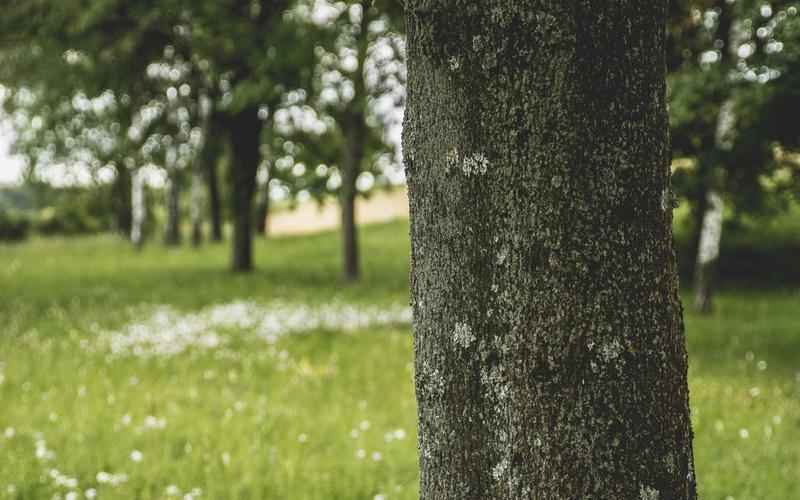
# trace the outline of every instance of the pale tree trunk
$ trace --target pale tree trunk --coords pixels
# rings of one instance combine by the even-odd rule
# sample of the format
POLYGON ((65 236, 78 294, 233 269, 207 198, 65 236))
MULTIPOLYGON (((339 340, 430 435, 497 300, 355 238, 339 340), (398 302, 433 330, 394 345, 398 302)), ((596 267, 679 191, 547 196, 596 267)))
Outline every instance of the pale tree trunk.
POLYGON ((717 264, 719 256, 723 221, 723 200, 716 191, 712 190, 707 193, 706 208, 704 214, 700 236, 695 272, 695 309, 706 314, 712 310, 712 296, 717 264))
POLYGON ((175 246, 179 245, 181 241, 180 222, 180 195, 181 191, 180 178, 180 173, 175 166, 175 155, 178 153, 174 150, 169 150, 167 156, 167 171, 166 200, 167 218, 165 227, 164 240, 165 245, 170 246, 175 246))
MULTIPOLYGON (((720 193, 713 187, 708 190, 703 208, 703 215, 699 238, 694 280, 695 297, 694 306, 697 311, 704 314, 710 313, 713 309, 713 299, 723 227, 723 214, 724 204, 720 193)), ((717 125, 715 137, 715 146, 720 153, 729 152, 733 146, 735 125, 734 102, 729 99, 721 107, 717 120, 717 125)), ((710 177, 712 185, 719 185, 723 176, 722 169, 715 169, 710 177)))
POLYGON ((131 220, 131 242, 137 250, 142 247, 144 240, 144 227, 146 216, 145 189, 144 176, 139 169, 133 173, 131 185, 131 205, 132 209, 131 220))
MULTIPOLYGON (((712 164, 710 173, 703 178, 706 186, 700 206, 700 223, 694 274, 694 308, 698 313, 709 314, 713 309, 713 300, 723 225, 723 210, 724 206, 720 191, 723 184, 724 172, 720 165, 712 164)), ((720 65, 730 66, 738 59, 736 53, 738 46, 732 40, 732 36, 736 30, 733 21, 731 1, 726 0, 717 0, 715 7, 719 15, 716 39, 722 42, 720 49, 721 58, 720 65)), ((733 99, 728 98, 722 104, 718 113, 714 141, 714 163, 732 149, 734 143, 736 118, 733 99)))
POLYGON ((411 208, 412 286, 422 499, 565 499, 679 500, 696 499, 687 386, 687 360, 671 230, 670 162, 664 56, 667 1, 568 2, 507 0, 431 2, 407 1, 409 72, 404 147, 411 208))
POLYGON ((261 132, 264 123, 258 118, 258 107, 249 107, 231 116, 229 120, 228 132, 231 142, 231 163, 228 167, 231 185, 231 215, 233 222, 231 269, 237 272, 250 271, 253 267, 252 248, 253 244, 252 203, 256 185, 256 179, 260 158, 261 132))

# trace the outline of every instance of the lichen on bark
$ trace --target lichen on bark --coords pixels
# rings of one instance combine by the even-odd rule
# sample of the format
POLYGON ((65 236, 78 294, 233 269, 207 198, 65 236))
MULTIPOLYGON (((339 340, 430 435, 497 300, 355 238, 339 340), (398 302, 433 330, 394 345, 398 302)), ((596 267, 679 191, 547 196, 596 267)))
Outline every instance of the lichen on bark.
POLYGON ((671 234, 668 140, 663 57, 666 1, 623 1, 418 0, 407 2, 409 75, 404 147, 411 206, 412 273, 421 481, 422 499, 695 498, 683 328, 671 234))

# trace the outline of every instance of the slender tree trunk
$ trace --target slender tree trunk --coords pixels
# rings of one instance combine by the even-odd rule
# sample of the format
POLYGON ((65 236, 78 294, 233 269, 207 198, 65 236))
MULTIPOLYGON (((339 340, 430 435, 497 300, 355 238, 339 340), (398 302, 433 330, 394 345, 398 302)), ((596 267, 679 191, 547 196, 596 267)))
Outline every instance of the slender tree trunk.
POLYGON ((229 122, 229 134, 231 141, 232 156, 229 171, 231 186, 231 214, 233 221, 233 235, 231 269, 238 272, 250 271, 253 267, 252 250, 252 201, 256 185, 257 172, 260 161, 260 141, 263 122, 258 118, 258 107, 249 107, 230 117, 229 122))
POLYGON ((558 499, 677 500, 696 499, 687 386, 687 360, 671 230, 672 213, 669 198, 670 160, 664 62, 666 0, 583 1, 579 2, 500 0, 407 1, 409 74, 404 146, 411 209, 412 283, 422 499, 558 499))
POLYGON ((203 190, 204 186, 202 173, 196 165, 192 173, 191 196, 192 243, 193 247, 199 247, 202 243, 204 237, 203 230, 203 221, 202 217, 203 209, 203 190))
MULTIPOLYGON (((724 204, 720 193, 716 187, 723 185, 722 179, 724 172, 720 167, 712 170, 708 183, 712 186, 707 192, 704 207, 703 216, 698 245, 697 257, 695 265, 695 298, 694 307, 699 313, 709 314, 713 309, 713 299, 723 226, 723 214, 724 204)), ((733 147, 735 118, 733 101, 729 99, 721 106, 717 121, 715 145, 718 154, 717 157, 724 158, 725 153, 730 151, 733 147)))
POLYGON ((144 177, 141 171, 138 170, 133 173, 131 198, 132 202, 131 227, 131 241, 136 249, 140 249, 144 242, 144 227, 146 216, 145 189, 144 177))
POLYGON ((167 218, 165 227, 164 240, 165 245, 170 246, 175 246, 179 245, 181 241, 180 222, 180 196, 181 190, 180 173, 173 168, 168 168, 168 176, 166 190, 166 198, 167 218))
MULTIPOLYGON (((704 197, 701 203, 699 232, 697 239, 697 249, 694 273, 694 308, 698 313, 709 314, 713 309, 713 299, 721 241, 723 224, 723 210, 724 206, 720 191, 723 184, 724 170, 718 164, 733 147, 735 128, 734 102, 729 96, 721 105, 718 114, 713 149, 710 156, 710 170, 702 179, 705 188, 702 193, 704 197)), ((720 48, 721 58, 720 65, 729 66, 737 60, 736 53, 737 47, 732 43, 733 19, 730 2, 726 0, 717 0, 716 7, 719 17, 716 38, 724 43, 720 48)))
POLYGON ((710 190, 707 195, 706 208, 704 215, 698 248, 697 259, 695 266, 695 301, 694 305, 697 312, 708 313, 712 310, 712 297, 718 258, 719 256, 722 231, 723 213, 723 202, 721 196, 714 190, 710 190))
POLYGON ((346 135, 345 155, 343 160, 342 182, 340 194, 341 220, 343 263, 343 275, 345 280, 354 281, 358 279, 360 273, 358 241, 355 204, 357 193, 356 183, 360 170, 363 152, 363 145, 355 126, 351 124, 351 128, 345 131, 346 135))
POLYGON ((256 205, 256 232, 264 237, 268 237, 268 221, 270 204, 269 181, 271 177, 270 172, 271 168, 267 164, 263 168, 264 175, 258 177, 264 177, 258 179, 258 195, 256 205))
POLYGON ((115 213, 115 229, 121 234, 125 235, 130 233, 132 229, 132 201, 131 197, 132 193, 132 182, 131 173, 125 165, 119 164, 116 168, 116 175, 112 191, 113 200, 112 203, 115 213))
POLYGON ((208 200, 210 231, 210 239, 214 242, 221 242, 223 238, 222 217, 222 207, 218 174, 218 166, 221 154, 220 139, 224 129, 221 123, 221 115, 211 112, 207 136, 204 139, 201 161, 205 170, 205 175, 208 188, 208 200))
POLYGON ((257 177, 257 187, 258 195, 256 203, 256 232, 264 237, 268 237, 268 220, 270 205, 270 197, 269 184, 273 176, 273 153, 271 149, 273 141, 273 127, 274 125, 272 111, 279 103, 271 103, 269 106, 270 112, 270 116, 264 123, 264 129, 263 134, 265 139, 264 144, 267 147, 262 146, 262 151, 265 156, 266 161, 262 161, 257 177))
POLYGON ((360 265, 356 216, 357 180, 362 168, 367 130, 366 123, 367 100, 364 76, 364 64, 367 57, 370 2, 362 2, 362 16, 357 37, 357 50, 356 54, 357 66, 351 76, 354 88, 354 96, 347 111, 343 115, 342 127, 345 138, 342 166, 342 182, 340 194, 343 263, 343 276, 346 281, 356 281, 360 274, 360 265))

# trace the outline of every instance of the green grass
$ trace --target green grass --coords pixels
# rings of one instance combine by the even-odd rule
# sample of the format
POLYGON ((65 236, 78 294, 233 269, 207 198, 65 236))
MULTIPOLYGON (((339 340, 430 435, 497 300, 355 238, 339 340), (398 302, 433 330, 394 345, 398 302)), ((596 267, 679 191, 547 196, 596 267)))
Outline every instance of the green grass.
MULTIPOLYGON (((248 334, 248 329, 222 328, 218 333, 230 341, 216 349, 193 348, 171 357, 111 356, 106 346, 111 332, 152 313, 148 305, 170 305, 177 315, 237 301, 318 305, 329 303, 386 306, 407 303, 408 247, 406 222, 368 227, 363 232, 364 280, 350 286, 339 282, 339 240, 335 234, 257 242, 258 271, 250 275, 227 274, 227 246, 169 250, 153 245, 138 254, 113 237, 34 241, 0 249, 0 498, 48 499, 94 488, 101 499, 166 499, 175 488, 183 495, 198 487, 204 498, 295 499, 413 499, 418 495, 410 327, 394 324, 346 333, 329 328, 283 337, 272 345, 248 334), (100 472, 126 475, 126 481, 112 486, 100 472)), ((720 295, 714 316, 703 318, 687 313, 697 474, 703 499, 796 499, 800 459, 800 288, 786 286, 779 290, 728 290, 720 295)))

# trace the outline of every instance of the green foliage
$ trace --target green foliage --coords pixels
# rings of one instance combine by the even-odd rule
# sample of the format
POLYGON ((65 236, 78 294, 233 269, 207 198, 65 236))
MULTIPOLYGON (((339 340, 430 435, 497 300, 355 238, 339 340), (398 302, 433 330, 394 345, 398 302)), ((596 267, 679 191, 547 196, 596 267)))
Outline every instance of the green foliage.
POLYGON ((67 205, 56 207, 48 207, 41 210, 37 216, 35 229, 41 234, 46 236, 61 235, 72 235, 98 233, 102 228, 102 224, 95 218, 91 216, 81 207, 73 205, 67 205))
POLYGON ((790 194, 800 192, 800 169, 792 154, 781 154, 781 149, 792 151, 797 149, 800 130, 794 117, 800 104, 798 89, 800 33, 799 3, 795 1, 764 2, 758 1, 721 1, 690 0, 672 2, 670 30, 671 40, 668 60, 670 68, 670 111, 674 152, 676 158, 691 159, 690 167, 678 170, 673 179, 676 192, 694 203, 703 198, 706 190, 712 187, 726 193, 737 215, 748 212, 768 212, 786 209, 790 194), (729 127, 719 128, 726 117, 730 120, 729 127))
POLYGON ((28 237, 30 226, 30 221, 28 217, 17 212, 8 211, 0 208, 0 242, 15 242, 24 240, 28 237))

